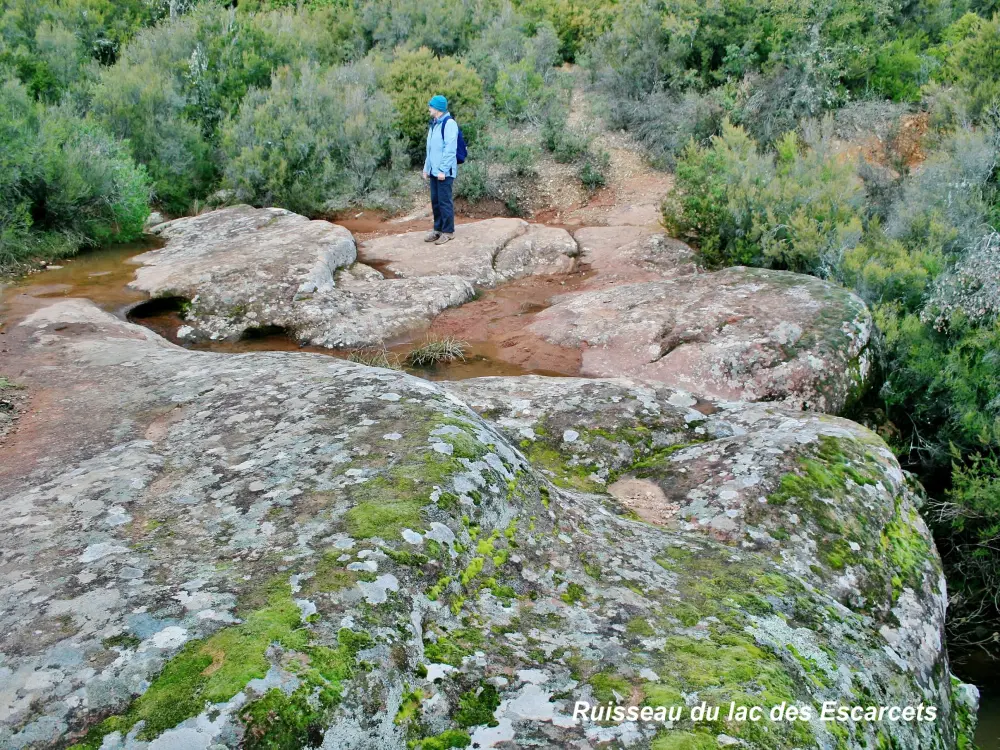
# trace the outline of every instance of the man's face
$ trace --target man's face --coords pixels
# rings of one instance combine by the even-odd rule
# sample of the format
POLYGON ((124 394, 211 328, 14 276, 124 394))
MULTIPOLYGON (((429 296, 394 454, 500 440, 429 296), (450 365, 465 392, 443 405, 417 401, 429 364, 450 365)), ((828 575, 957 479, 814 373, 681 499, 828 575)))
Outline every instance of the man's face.
POLYGON ((432 107, 428 107, 429 113, 431 117, 436 119, 441 116, 442 112, 432 107))

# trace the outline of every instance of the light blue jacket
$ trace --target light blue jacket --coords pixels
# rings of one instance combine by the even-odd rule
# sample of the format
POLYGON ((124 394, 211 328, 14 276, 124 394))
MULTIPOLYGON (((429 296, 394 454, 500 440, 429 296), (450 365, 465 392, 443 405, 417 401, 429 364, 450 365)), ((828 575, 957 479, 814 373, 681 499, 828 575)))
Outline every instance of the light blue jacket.
POLYGON ((423 171, 435 179, 442 172, 447 177, 457 177, 457 162, 456 157, 458 133, 459 128, 455 120, 447 113, 439 118, 435 119, 429 129, 427 139, 426 156, 423 171), (442 139, 441 122, 446 117, 450 118, 444 123, 444 136, 442 139))

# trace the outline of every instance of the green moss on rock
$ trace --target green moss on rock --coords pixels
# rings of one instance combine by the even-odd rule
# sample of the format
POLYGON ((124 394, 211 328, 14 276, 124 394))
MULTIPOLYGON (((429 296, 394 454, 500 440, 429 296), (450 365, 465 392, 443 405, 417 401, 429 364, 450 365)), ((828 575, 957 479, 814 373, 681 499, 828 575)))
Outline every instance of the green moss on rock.
POLYGON ((471 743, 471 739, 468 733, 460 730, 447 730, 438 735, 417 740, 408 743, 408 750, 450 750, 454 748, 463 748, 468 747, 471 743))
POLYGON ((468 727, 483 725, 495 726, 497 722, 494 717, 494 711, 499 707, 501 700, 497 689, 491 685, 485 685, 473 690, 467 691, 460 696, 458 709, 452 717, 459 726, 468 727))
MULTIPOLYGON (((243 623, 225 628, 207 638, 190 641, 169 661, 143 694, 135 699, 124 714, 109 717, 93 728, 76 748, 96 749, 105 735, 115 731, 125 734, 140 721, 144 722, 138 739, 151 740, 185 720, 200 713, 207 705, 226 702, 244 689, 251 680, 263 678, 271 667, 265 652, 273 642, 305 655, 305 665, 299 670, 309 692, 318 691, 321 706, 333 705, 339 700, 342 682, 351 676, 356 652, 372 642, 367 635, 342 629, 337 649, 312 644, 310 632, 303 625, 299 608, 292 599, 290 586, 278 579, 265 587, 268 592, 266 606, 248 613, 243 623)), ((306 721, 305 694, 294 696, 265 695, 268 706, 281 706, 285 714, 272 722, 276 736, 297 736, 306 721)), ((248 714, 251 720, 257 720, 265 714, 255 710, 248 714)), ((258 733, 262 738, 271 731, 258 725, 258 733)))

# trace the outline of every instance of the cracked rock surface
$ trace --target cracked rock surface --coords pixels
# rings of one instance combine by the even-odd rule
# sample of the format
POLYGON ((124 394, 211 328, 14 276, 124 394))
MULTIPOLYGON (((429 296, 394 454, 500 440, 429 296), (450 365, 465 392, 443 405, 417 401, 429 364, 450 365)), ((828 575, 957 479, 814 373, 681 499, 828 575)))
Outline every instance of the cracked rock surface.
POLYGON ((256 329, 280 329, 303 343, 331 347, 356 347, 380 344, 390 338, 421 329, 442 310, 469 300, 475 293, 471 283, 455 275, 410 279, 386 279, 376 270, 358 262, 354 239, 346 228, 324 221, 314 221, 280 208, 260 209, 239 205, 157 225, 150 231, 167 241, 164 247, 135 257, 133 261, 141 264, 131 285, 155 297, 179 297, 190 301, 184 312, 190 339, 236 339, 256 329))
POLYGON ((551 307, 538 313, 527 330, 554 345, 583 349, 581 374, 596 377, 626 376, 659 381, 713 398, 748 401, 780 401, 797 408, 838 413, 864 390, 870 370, 869 340, 872 327, 871 313, 861 299, 847 290, 816 278, 788 272, 736 267, 710 273, 692 273, 669 279, 628 283, 554 297, 551 307))
POLYGON ((424 243, 425 232, 413 232, 371 239, 362 244, 362 252, 367 262, 376 264, 397 276, 405 278, 436 276, 451 274, 457 275, 478 286, 487 287, 526 276, 568 272, 574 269, 574 258, 580 253, 573 237, 564 229, 529 223, 517 218, 493 218, 485 220, 458 225, 453 239, 442 246, 424 243))
POLYGON ((918 495, 880 438, 849 421, 768 404, 715 403, 666 386, 621 380, 485 378, 442 386, 403 374, 305 353, 212 354, 181 349, 82 300, 65 300, 38 310, 14 327, 10 373, 49 409, 26 414, 4 449, 12 459, 0 466, 0 747, 172 748, 309 747, 350 750, 416 747, 704 748, 728 745, 753 748, 952 748, 969 733, 976 692, 952 679, 942 641, 946 597, 939 559, 916 509, 918 495), (689 722, 585 722, 573 717, 574 702, 666 705, 729 704, 932 705, 939 715, 935 722, 689 722))

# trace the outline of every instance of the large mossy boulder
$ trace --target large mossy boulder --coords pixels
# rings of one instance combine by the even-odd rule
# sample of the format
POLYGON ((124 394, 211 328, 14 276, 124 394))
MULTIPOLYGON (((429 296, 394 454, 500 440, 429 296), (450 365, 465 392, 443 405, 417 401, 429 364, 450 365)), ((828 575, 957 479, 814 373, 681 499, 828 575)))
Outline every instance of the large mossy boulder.
POLYGON ((491 378, 443 387, 400 373, 302 353, 223 355, 183 350, 76 299, 41 308, 10 332, 17 345, 9 370, 49 412, 27 415, 7 448, 25 459, 1 469, 0 747, 167 748, 486 748, 543 747, 716 748, 951 748, 971 730, 969 693, 951 677, 941 637, 946 597, 938 557, 916 510, 917 495, 879 438, 848 421, 761 404, 712 404, 672 389, 617 381, 491 378), (729 702, 761 706, 837 704, 934 708, 935 721, 729 721, 729 702), (573 717, 579 702, 627 707, 678 706, 686 712, 678 721, 594 721, 573 717), (688 711, 702 702, 723 707, 720 718, 692 723, 688 711))

